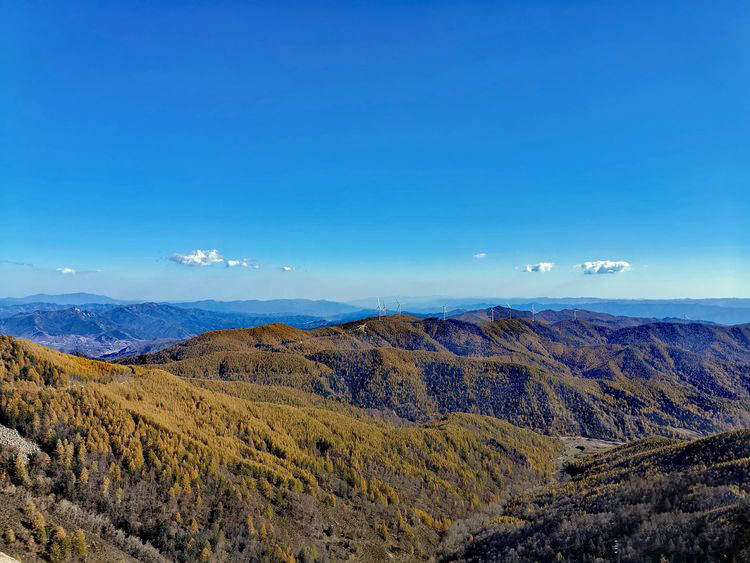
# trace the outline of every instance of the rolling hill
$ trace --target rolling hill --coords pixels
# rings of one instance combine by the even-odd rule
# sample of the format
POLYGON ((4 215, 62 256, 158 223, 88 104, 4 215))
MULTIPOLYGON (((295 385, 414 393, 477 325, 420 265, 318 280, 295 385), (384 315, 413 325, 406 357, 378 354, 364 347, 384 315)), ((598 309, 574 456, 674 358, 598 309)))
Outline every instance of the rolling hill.
POLYGON ((658 323, 612 328, 613 321, 566 320, 553 323, 518 318, 484 321, 421 319, 396 315, 304 332, 282 325, 207 333, 157 352, 123 360, 127 363, 155 367, 183 376, 292 386, 361 407, 392 410, 399 416, 418 422, 449 412, 471 412, 498 417, 517 425, 552 434, 567 434, 612 439, 630 439, 654 433, 682 438, 750 425, 750 325, 727 327, 694 323, 658 323))

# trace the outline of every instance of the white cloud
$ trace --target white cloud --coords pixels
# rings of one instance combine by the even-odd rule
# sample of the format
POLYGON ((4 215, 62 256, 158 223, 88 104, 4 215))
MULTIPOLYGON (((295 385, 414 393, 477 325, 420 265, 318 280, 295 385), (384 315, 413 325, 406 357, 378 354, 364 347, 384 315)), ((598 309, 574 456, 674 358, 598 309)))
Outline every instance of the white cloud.
POLYGON ((579 265, 584 274, 613 274, 630 270, 631 266, 629 262, 625 261, 599 260, 592 261, 586 261, 579 265))
POLYGON ((282 272, 291 272, 294 270, 293 266, 282 266, 281 269, 282 272))
POLYGON ((61 267, 54 270, 63 275, 73 275, 82 276, 99 273, 103 270, 99 269, 93 270, 77 270, 73 268, 67 267, 61 267))
POLYGON ((218 263, 224 262, 224 258, 220 254, 217 249, 205 250, 197 249, 186 255, 176 253, 169 257, 170 260, 179 264, 190 266, 209 266, 218 263))
POLYGON ((476 259, 482 259, 486 257, 488 255, 484 252, 480 252, 475 254, 472 256, 476 259))
POLYGON ((523 272, 547 272, 551 271, 554 267, 554 263, 550 262, 540 262, 535 264, 526 264, 523 268, 523 272))
POLYGON ((247 268, 249 265, 249 261, 245 258, 241 259, 226 259, 226 266, 230 268, 237 267, 242 267, 247 268))

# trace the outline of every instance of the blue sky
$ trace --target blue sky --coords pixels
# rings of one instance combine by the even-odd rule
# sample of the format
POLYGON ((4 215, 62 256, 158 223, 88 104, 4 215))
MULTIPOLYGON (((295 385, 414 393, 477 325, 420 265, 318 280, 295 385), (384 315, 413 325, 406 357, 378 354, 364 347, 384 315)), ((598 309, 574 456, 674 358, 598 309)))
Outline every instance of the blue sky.
POLYGON ((84 3, 23 2, 6 4, 0 30, 0 221, 0 295, 79 291, 148 299, 314 297, 345 299, 379 294, 646 297, 750 296, 750 8, 744 2, 486 2, 350 2, 332 3, 160 2, 84 3), (196 250, 216 249, 223 260, 208 266, 183 265, 174 255, 189 256, 196 250), (627 271, 587 275, 580 265, 593 260, 627 261, 627 271), (524 272, 525 264, 555 263, 549 272, 524 272), (249 266, 227 267, 227 260, 245 258, 249 266))

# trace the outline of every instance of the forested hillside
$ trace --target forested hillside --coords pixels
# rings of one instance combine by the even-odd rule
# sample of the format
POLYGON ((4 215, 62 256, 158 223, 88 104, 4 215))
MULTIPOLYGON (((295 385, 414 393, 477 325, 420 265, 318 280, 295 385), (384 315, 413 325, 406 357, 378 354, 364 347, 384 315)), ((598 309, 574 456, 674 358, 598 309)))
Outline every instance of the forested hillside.
POLYGON ((157 369, 116 365, 70 357, 7 337, 0 337, 0 422, 42 450, 27 457, 12 446, 3 446, 0 467, 0 502, 17 508, 6 514, 0 550, 23 558, 75 556, 73 537, 95 547, 90 553, 125 553, 140 560, 323 560, 353 557, 363 560, 424 558, 433 553, 454 519, 464 517, 480 505, 495 502, 519 488, 549 481, 560 446, 556 441, 493 418, 469 414, 454 414, 419 424, 377 415, 299 391, 244 383, 194 382, 157 369))
POLYGON ((569 478, 558 485, 515 497, 498 513, 487 517, 480 530, 467 530, 456 548, 447 550, 444 560, 479 561, 677 561, 750 561, 750 430, 725 433, 688 442, 657 438, 649 438, 613 449, 571 464, 566 469, 569 478))
POLYGON ((424 421, 433 416, 451 412, 477 412, 547 433, 577 435, 613 439, 631 439, 655 433, 666 436, 687 437, 750 425, 750 326, 723 327, 696 323, 652 323, 614 328, 612 319, 550 322, 507 317, 493 322, 427 319, 396 315, 305 332, 282 325, 207 333, 152 354, 126 359, 127 363, 159 367, 179 376, 287 385, 368 408, 387 409, 413 421, 424 421))

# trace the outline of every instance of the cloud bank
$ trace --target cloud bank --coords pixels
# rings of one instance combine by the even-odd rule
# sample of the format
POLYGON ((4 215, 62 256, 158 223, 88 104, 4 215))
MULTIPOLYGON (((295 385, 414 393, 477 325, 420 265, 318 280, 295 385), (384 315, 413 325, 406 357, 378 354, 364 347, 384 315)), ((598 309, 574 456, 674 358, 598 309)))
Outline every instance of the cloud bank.
POLYGON ((292 266, 282 266, 281 269, 282 272, 292 272, 294 269, 294 267, 292 266))
POLYGON ((551 271, 554 267, 554 263, 550 262, 540 262, 535 264, 527 264, 523 267, 523 271, 531 273, 532 272, 547 272, 551 271))
POLYGON ((34 264, 29 263, 25 262, 16 261, 8 260, 0 260, 0 264, 3 264, 19 266, 34 268, 34 264))
POLYGON ((584 274, 614 274, 630 270, 631 266, 629 262, 625 261, 601 260, 595 260, 591 261, 586 261, 579 265, 584 274))
POLYGON ((482 259, 486 257, 488 255, 484 252, 480 252, 473 255, 473 258, 478 259, 482 259))
POLYGON ((175 253, 169 257, 170 260, 179 264, 190 266, 198 266, 203 267, 224 262, 224 259, 217 249, 206 250, 196 249, 190 253, 184 254, 175 253))
POLYGON ((226 258, 216 249, 205 250, 198 249, 186 254, 174 253, 168 259, 182 265, 194 267, 204 267, 222 263, 229 268, 235 268, 237 267, 258 269, 260 266, 258 262, 250 260, 246 258, 236 258, 234 259, 226 258))

